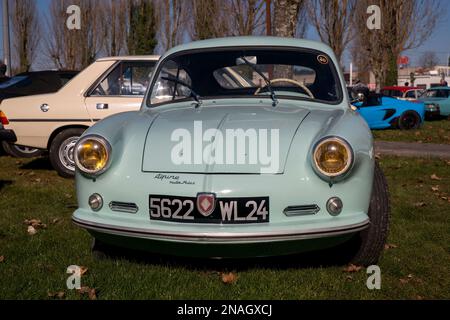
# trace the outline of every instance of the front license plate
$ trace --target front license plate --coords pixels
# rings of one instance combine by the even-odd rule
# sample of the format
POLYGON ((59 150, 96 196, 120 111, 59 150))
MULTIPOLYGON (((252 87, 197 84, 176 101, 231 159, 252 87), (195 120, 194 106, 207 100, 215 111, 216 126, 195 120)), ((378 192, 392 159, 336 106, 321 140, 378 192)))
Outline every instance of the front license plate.
POLYGON ((269 223, 269 197, 235 198, 213 198, 200 196, 196 198, 161 195, 149 195, 150 220, 154 220, 184 223, 199 223, 222 224, 242 224, 265 223, 269 223))

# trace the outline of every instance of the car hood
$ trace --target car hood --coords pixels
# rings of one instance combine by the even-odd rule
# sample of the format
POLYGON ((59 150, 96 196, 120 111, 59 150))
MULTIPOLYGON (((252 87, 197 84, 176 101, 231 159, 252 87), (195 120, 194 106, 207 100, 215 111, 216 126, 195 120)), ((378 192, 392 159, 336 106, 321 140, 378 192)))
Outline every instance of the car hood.
POLYGON ((309 114, 309 110, 303 108, 283 107, 280 103, 278 107, 250 106, 241 107, 235 106, 203 106, 197 109, 190 107, 160 111, 154 118, 149 128, 144 146, 142 168, 144 172, 182 173, 247 174, 254 174, 267 173, 276 174, 283 173, 292 141, 305 117, 309 114))

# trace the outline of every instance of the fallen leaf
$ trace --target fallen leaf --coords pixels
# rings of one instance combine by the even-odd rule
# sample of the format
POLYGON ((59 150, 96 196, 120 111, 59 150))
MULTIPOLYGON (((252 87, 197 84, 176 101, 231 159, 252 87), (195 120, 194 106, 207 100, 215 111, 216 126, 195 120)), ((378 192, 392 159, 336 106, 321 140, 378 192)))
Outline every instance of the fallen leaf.
POLYGON ((393 244, 385 244, 384 249, 386 250, 393 249, 397 248, 397 245, 393 244))
POLYGON ((90 300, 96 300, 97 298, 96 289, 85 286, 77 290, 79 294, 83 295, 87 294, 90 300))
POLYGON ((30 220, 25 220, 24 223, 25 224, 29 226, 31 226, 36 229, 46 229, 47 227, 47 225, 42 223, 41 220, 37 219, 32 219, 30 220))
POLYGON ((381 158, 381 154, 379 153, 378 153, 375 155, 375 159, 378 160, 382 159, 381 158))
POLYGON ((32 226, 28 226, 27 233, 28 231, 28 234, 32 236, 36 234, 37 232, 37 230, 32 226))
POLYGON ((52 218, 51 224, 54 224, 52 225, 57 224, 62 221, 61 220, 60 218, 54 218, 53 220, 52 218))
POLYGON ((414 298, 417 300, 424 300, 424 298, 422 296, 418 295, 414 298))
POLYGON ((353 279, 353 277, 352 276, 348 276, 345 278, 349 281, 352 281, 353 279))
POLYGON ((4 256, 0 256, 0 263, 3 263, 5 261, 5 257, 4 256))
POLYGON ((426 205, 426 203, 424 202, 418 202, 414 204, 414 207, 418 208, 423 207, 427 206, 426 205))
POLYGON ((353 264, 348 265, 345 269, 344 267, 343 271, 346 272, 350 273, 359 272, 362 268, 361 266, 357 266, 353 264))
POLYGON ((430 178, 431 178, 431 180, 441 181, 443 179, 439 177, 435 174, 432 174, 430 178))
POLYGON ((440 198, 443 199, 441 200, 447 201, 448 199, 449 198, 444 196, 440 198))
POLYGON ((81 276, 85 275, 88 271, 88 268, 83 266, 80 266, 80 274, 81 276))
POLYGON ((234 273, 230 272, 231 273, 222 273, 221 276, 222 282, 225 284, 232 284, 236 282, 237 281, 237 277, 234 273))
POLYGON ((50 292, 48 292, 48 297, 52 298, 63 299, 65 297, 65 293, 64 291, 60 291, 58 292, 54 292, 56 293, 50 292))
POLYGON ((435 186, 432 186, 431 190, 434 192, 438 192, 440 189, 439 185, 435 186))
POLYGON ((40 180, 42 179, 38 178, 34 180, 34 182, 39 183, 42 181, 40 180))

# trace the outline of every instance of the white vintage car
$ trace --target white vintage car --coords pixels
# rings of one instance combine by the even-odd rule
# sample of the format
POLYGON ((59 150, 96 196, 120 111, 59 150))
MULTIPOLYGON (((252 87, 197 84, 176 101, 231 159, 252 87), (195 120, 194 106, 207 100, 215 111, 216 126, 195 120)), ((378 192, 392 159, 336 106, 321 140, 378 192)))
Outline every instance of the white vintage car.
POLYGON ((51 163, 56 171, 63 177, 70 177, 74 175, 75 165, 73 155, 73 149, 78 139, 84 131, 95 123, 108 116, 122 112, 139 110, 152 72, 159 56, 135 56, 133 57, 112 57, 99 59, 79 74, 56 93, 24 97, 4 100, 0 105, 0 116, 3 126, 0 130, 0 139, 20 145, 45 150, 49 150, 51 163))

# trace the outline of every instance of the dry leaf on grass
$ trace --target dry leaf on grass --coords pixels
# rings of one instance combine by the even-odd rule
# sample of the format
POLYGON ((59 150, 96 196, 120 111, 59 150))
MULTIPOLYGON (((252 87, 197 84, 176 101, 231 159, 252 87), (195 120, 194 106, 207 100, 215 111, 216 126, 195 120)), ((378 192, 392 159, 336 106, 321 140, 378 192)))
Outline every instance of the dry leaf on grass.
POLYGON ((418 202, 414 204, 414 207, 418 208, 425 207, 426 205, 426 203, 424 202, 418 202))
POLYGON ((441 181, 443 179, 439 177, 435 174, 433 174, 430 176, 431 180, 441 181))
POLYGON ((36 234, 37 232, 37 230, 32 226, 28 226, 27 230, 28 234, 32 236, 36 234))
POLYGON ((385 244, 384 249, 386 250, 393 249, 397 248, 397 245, 393 244, 385 244))
POLYGON ((232 284, 236 282, 237 280, 237 275, 233 274, 235 273, 229 272, 231 273, 222 273, 221 275, 221 279, 224 284, 232 284))
POLYGON ((96 289, 85 286, 83 287, 82 287, 78 290, 77 290, 79 294, 83 295, 87 294, 90 300, 96 300, 97 298, 96 289))
POLYGON ((84 266, 80 266, 80 275, 83 276, 88 272, 88 268, 84 266))
POLYGON ((5 257, 4 256, 0 256, 0 263, 3 263, 5 261, 5 257))
POLYGON ((361 266, 353 265, 355 264, 351 264, 349 265, 342 270, 345 272, 351 273, 358 272, 363 268, 361 266))
POLYGON ((65 293, 64 291, 61 291, 57 292, 48 292, 48 297, 52 298, 63 299, 65 298, 65 293))
POLYGON ((406 278, 403 278, 399 279, 400 283, 402 284, 406 284, 410 282, 414 277, 414 275, 413 274, 409 274, 406 278))
POLYGON ((436 186, 432 186, 431 189, 433 192, 438 192, 440 190, 440 186, 438 185, 436 186))
POLYGON ((52 218, 51 224, 52 224, 54 225, 59 223, 63 220, 59 218, 54 218, 53 220, 52 218))
POLYGON ((46 229, 47 227, 48 226, 40 221, 42 220, 36 219, 32 219, 30 220, 25 220, 24 223, 25 224, 29 226, 31 226, 36 229, 46 229))

